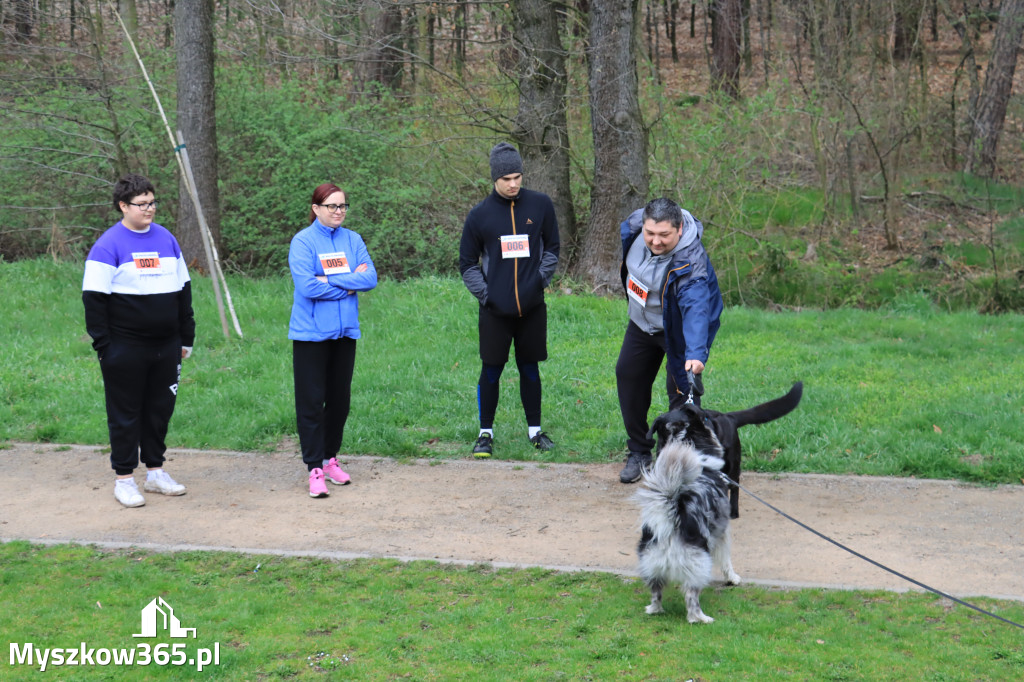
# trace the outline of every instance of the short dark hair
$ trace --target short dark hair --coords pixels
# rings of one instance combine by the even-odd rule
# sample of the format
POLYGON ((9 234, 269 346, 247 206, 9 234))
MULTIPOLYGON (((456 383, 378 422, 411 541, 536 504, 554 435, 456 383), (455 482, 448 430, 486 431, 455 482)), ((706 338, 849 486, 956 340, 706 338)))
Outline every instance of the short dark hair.
POLYGON ((115 209, 120 210, 120 202, 130 203, 132 199, 148 192, 155 193, 155 189, 152 183, 146 178, 137 174, 126 174, 120 178, 114 186, 113 195, 113 205, 115 209))
POLYGON ((681 208, 674 202, 667 198, 662 197, 650 201, 645 207, 642 216, 642 221, 652 220, 656 223, 665 222, 669 222, 674 228, 681 228, 683 220, 683 216, 681 208))

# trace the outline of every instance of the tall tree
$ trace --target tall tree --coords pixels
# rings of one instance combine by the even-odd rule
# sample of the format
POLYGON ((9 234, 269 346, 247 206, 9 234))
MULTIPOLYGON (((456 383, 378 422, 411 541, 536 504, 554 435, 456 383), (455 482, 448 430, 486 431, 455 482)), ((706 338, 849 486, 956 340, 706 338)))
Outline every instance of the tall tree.
POLYGON ((379 96, 381 87, 394 91, 400 87, 404 59, 401 47, 403 39, 402 28, 402 6, 394 0, 371 0, 366 7, 366 18, 367 30, 365 34, 366 44, 362 50, 355 69, 354 86, 358 95, 379 96))
MULTIPOLYGON (((183 134, 201 205, 215 245, 219 244, 220 220, 218 181, 218 164, 214 80, 213 0, 176 0, 174 15, 174 23, 177 76, 177 127, 183 134)), ((197 215, 183 178, 179 181, 178 221, 176 233, 183 250, 190 259, 201 259, 204 251, 197 215)))
POLYGON ((31 41, 34 24, 34 19, 33 4, 32 0, 13 0, 13 11, 16 42, 27 43, 31 41))
POLYGON ((644 206, 649 190, 648 139, 639 104, 636 51, 638 36, 639 0, 604 0, 592 4, 590 11, 590 44, 587 51, 592 131, 594 146, 594 175, 591 194, 591 215, 583 243, 578 272, 592 282, 596 291, 610 292, 621 288, 618 265, 621 260, 621 245, 618 226, 634 209, 644 206))
POLYGON ((563 20, 559 5, 545 0, 518 0, 512 3, 513 37, 519 86, 519 101, 514 134, 523 157, 529 185, 548 194, 553 201, 563 243, 572 246, 576 241, 576 220, 570 185, 569 139, 566 112, 566 55, 560 36, 563 20))
POLYGON ((977 108, 971 120, 971 133, 965 168, 967 172, 991 178, 995 174, 997 148, 1005 119, 1008 101, 1011 94, 1018 51, 1024 31, 1024 0, 1003 0, 993 42, 992 52, 977 108))
POLYGON ((739 84, 742 28, 740 0, 713 0, 712 33, 712 57, 711 80, 713 88, 733 98, 739 98, 739 84))

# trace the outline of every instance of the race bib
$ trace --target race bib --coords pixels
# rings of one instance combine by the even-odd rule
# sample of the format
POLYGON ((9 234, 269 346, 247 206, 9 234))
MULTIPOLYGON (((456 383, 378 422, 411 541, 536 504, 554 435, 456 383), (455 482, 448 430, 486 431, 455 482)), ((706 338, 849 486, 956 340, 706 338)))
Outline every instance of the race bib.
POLYGON ((641 307, 646 307, 649 289, 637 280, 630 274, 627 280, 627 292, 629 297, 641 305, 641 307))
POLYGON ((318 257, 325 275, 347 274, 351 272, 345 252, 334 252, 336 253, 318 254, 318 257))
POLYGON ((528 235, 504 235, 500 237, 501 243, 502 259, 529 257, 530 253, 529 246, 529 239, 528 235))
POLYGON ((162 263, 158 252, 133 252, 132 256, 136 270, 142 274, 156 274, 162 272, 162 263))

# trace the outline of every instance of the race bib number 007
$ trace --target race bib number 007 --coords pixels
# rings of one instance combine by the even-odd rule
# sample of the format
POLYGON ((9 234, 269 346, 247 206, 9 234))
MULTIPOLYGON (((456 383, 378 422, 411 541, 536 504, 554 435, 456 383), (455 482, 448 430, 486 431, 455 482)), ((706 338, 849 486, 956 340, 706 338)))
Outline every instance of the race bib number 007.
POLYGON ((334 252, 336 253, 318 254, 318 257, 325 275, 347 274, 351 272, 345 252, 334 252))
POLYGON ((529 246, 529 239, 528 235, 503 235, 501 238, 502 259, 529 257, 530 253, 529 246))
POLYGON ((146 274, 158 273, 162 270, 162 266, 160 256, 158 252, 133 252, 132 256, 136 270, 141 273, 146 274))
POLYGON ((642 307, 646 307, 649 289, 637 280, 631 275, 627 278, 627 292, 630 298, 639 303, 642 307))

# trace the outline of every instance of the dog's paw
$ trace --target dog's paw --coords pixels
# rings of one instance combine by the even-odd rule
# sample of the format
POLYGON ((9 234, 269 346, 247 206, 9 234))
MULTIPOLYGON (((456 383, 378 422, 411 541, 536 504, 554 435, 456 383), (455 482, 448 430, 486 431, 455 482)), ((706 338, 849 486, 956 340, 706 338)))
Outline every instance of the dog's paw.
POLYGON ((738 574, 733 571, 729 571, 726 575, 726 585, 738 585, 742 582, 741 578, 738 574))
POLYGON ((648 615, 652 615, 656 614, 663 613, 664 610, 661 604, 654 604, 652 603, 646 607, 645 611, 648 615))
POLYGON ((700 623, 705 624, 709 624, 714 622, 714 619, 701 611, 695 613, 688 613, 687 619, 689 623, 694 624, 700 623))

